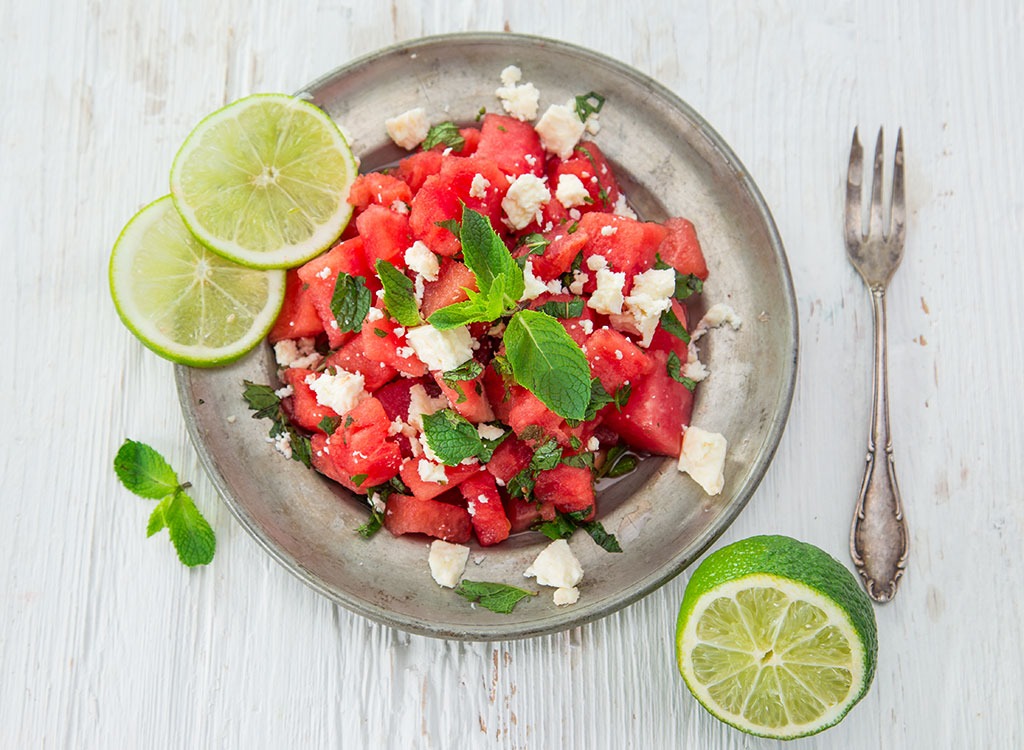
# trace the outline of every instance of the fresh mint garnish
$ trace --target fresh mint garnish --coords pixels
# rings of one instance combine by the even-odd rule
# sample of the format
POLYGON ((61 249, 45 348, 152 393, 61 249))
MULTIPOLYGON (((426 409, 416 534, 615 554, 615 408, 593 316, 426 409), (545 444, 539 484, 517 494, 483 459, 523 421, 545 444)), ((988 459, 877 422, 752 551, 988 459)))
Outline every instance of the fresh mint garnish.
POLYGON ((413 288, 413 282, 403 273, 392 264, 382 259, 377 259, 375 267, 383 287, 384 295, 384 303, 392 317, 403 326, 410 327, 421 325, 423 321, 419 312, 413 288))
POLYGON ((591 91, 586 94, 575 96, 575 110, 577 115, 581 121, 585 122, 590 115, 600 112, 605 102, 605 97, 595 92, 591 91))
MULTIPOLYGON (((456 403, 462 403, 467 400, 467 396, 463 390, 462 383, 476 378, 483 372, 483 367, 476 359, 471 359, 456 368, 442 373, 442 379, 445 385, 454 390, 458 393, 458 399, 456 403)), ((479 384, 477 386, 479 390, 479 384)))
MULTIPOLYGON (((703 290, 703 281, 693 274, 685 274, 675 271, 675 287, 673 296, 680 301, 684 301, 693 294, 700 294, 703 290)), ((653 267, 658 270, 673 269, 675 268, 664 261, 658 253, 653 267)))
POLYGON ((549 301, 540 306, 538 310, 559 319, 579 318, 582 315, 584 307, 584 300, 579 297, 575 297, 570 300, 564 301, 549 301))
POLYGON ((344 273, 339 273, 330 303, 330 309, 341 332, 359 331, 371 304, 371 292, 365 287, 365 278, 344 273))
POLYGON ((585 355, 558 321, 545 313, 522 309, 511 318, 504 333, 506 352, 515 380, 530 391, 555 413, 566 419, 581 419, 585 416, 590 399, 591 389, 590 369, 585 355))
POLYGON ((584 520, 590 515, 592 508, 587 508, 580 511, 565 513, 558 512, 552 521, 542 522, 534 526, 535 530, 543 534, 552 540, 567 539, 572 536, 576 529, 583 529, 605 551, 613 553, 621 553, 622 549, 615 536, 608 533, 600 522, 584 520))
POLYGON ((455 466, 467 459, 475 457, 484 462, 490 461, 494 450, 505 438, 507 434, 493 440, 485 440, 480 437, 477 427, 452 409, 443 409, 429 415, 423 415, 423 432, 428 445, 441 462, 449 466, 455 466))
POLYGON ((465 144, 465 139, 460 133, 458 127, 454 122, 449 121, 437 124, 430 127, 426 137, 422 144, 423 151, 429 150, 438 145, 444 145, 456 151, 461 151, 465 144))
POLYGON ((594 463, 594 454, 590 452, 586 451, 579 453, 563 456, 561 460, 561 463, 571 467, 593 469, 594 463))
POLYGON ((152 536, 164 528, 168 529, 170 538, 182 563, 189 567, 208 564, 214 556, 216 543, 214 531, 185 490, 191 485, 179 482, 176 474, 164 458, 153 448, 143 443, 127 439, 118 451, 113 464, 116 475, 128 490, 144 498, 161 500, 150 515, 147 526, 147 537, 152 536))
POLYGON ((638 459, 636 455, 630 452, 626 446, 619 444, 609 450, 601 467, 595 474, 595 479, 612 478, 623 476, 633 471, 638 466, 638 459))
POLYGON ((689 343, 691 339, 689 334, 676 315, 671 307, 663 312, 660 318, 660 323, 664 330, 685 343, 689 343))
POLYGON ((304 464, 307 468, 311 466, 312 452, 309 438, 301 434, 290 425, 281 405, 281 400, 270 386, 244 380, 243 398, 254 412, 252 418, 257 419, 267 418, 273 421, 268 436, 275 438, 287 433, 291 447, 291 458, 304 464))
POLYGON ((510 496, 515 497, 521 497, 525 499, 531 497, 535 484, 535 475, 527 466, 506 482, 506 488, 510 496))
POLYGON ((562 448, 555 439, 551 439, 540 446, 535 450, 528 468, 533 472, 538 472, 555 468, 561 462, 562 454, 562 448))
POLYGON ((382 528, 384 520, 383 513, 376 510, 372 506, 370 509, 370 517, 367 522, 356 528, 357 533, 366 538, 371 538, 382 528))
POLYGON ((520 238, 517 243, 517 247, 525 247, 527 250, 526 256, 535 254, 539 255, 542 254, 550 243, 541 233, 531 233, 520 238))
POLYGON ((336 417, 324 416, 318 424, 318 428, 326 434, 331 436, 335 432, 341 421, 340 417, 336 417))
POLYGON ((435 225, 441 228, 446 229, 458 238, 460 231, 459 221, 455 219, 448 219, 446 220, 436 221, 435 225))
POLYGON ((524 598, 538 595, 534 592, 499 583, 462 580, 454 591, 472 602, 476 602, 485 608, 496 613, 505 614, 511 613, 518 602, 524 598))
POLYGON ((691 392, 695 390, 696 385, 696 381, 681 374, 682 367, 680 359, 674 351, 669 353, 666 365, 666 369, 670 377, 677 382, 681 383, 691 392))

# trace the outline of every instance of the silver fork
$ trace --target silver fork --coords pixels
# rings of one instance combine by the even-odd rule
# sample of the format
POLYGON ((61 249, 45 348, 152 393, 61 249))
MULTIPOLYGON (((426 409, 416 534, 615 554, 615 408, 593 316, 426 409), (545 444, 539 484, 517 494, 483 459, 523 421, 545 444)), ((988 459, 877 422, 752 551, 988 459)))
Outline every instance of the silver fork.
POLYGON ((885 294, 887 286, 903 256, 905 229, 903 129, 898 134, 893 171, 892 196, 888 224, 883 223, 882 189, 883 175, 883 130, 879 129, 874 158, 868 230, 864 235, 861 205, 863 151, 855 128, 851 147, 846 196, 845 239, 848 257, 871 292, 874 331, 873 399, 865 472, 852 524, 850 542, 851 555, 870 597, 878 602, 891 601, 905 568, 908 551, 908 533, 895 473, 888 407, 885 294), (884 446, 884 462, 875 462, 878 445, 884 446))

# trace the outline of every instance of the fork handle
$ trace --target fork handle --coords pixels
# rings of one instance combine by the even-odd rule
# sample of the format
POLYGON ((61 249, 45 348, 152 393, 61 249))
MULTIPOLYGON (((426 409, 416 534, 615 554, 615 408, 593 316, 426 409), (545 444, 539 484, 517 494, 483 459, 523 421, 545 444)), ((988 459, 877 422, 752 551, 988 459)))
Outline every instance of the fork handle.
POLYGON ((872 411, 865 472, 851 528, 850 548, 853 561, 864 582, 868 595, 877 602, 887 602, 895 595, 898 582, 904 572, 908 551, 908 532, 896 477, 889 421, 887 371, 886 305, 884 287, 871 288, 874 329, 874 357, 872 411), (883 462, 876 461, 876 453, 879 445, 884 446, 883 462))

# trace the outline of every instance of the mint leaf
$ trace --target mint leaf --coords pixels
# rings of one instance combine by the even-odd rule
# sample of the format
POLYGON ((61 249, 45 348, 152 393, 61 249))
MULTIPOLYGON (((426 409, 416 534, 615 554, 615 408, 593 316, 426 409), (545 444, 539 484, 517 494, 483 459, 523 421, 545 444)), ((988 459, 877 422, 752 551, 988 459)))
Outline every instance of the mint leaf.
POLYGON ((571 522, 565 514, 557 513, 553 520, 539 523, 532 528, 552 540, 567 539, 572 536, 576 529, 576 525, 571 522))
POLYGON ((383 513, 371 507, 370 512, 370 517, 367 522, 358 527, 355 531, 365 538, 371 538, 382 528, 384 520, 383 513))
POLYGON ((572 467, 593 469, 594 461, 594 454, 587 451, 562 457, 561 463, 572 467))
POLYGON ((341 421, 340 417, 336 417, 324 416, 318 424, 318 428, 326 434, 331 436, 336 431, 341 421))
POLYGON ((608 451, 601 467, 595 474, 595 479, 620 477, 633 471, 638 464, 638 459, 622 444, 615 446, 608 451))
POLYGON ((660 322, 664 330, 670 334, 686 343, 690 343, 691 337, 676 315, 671 307, 663 312, 660 318, 660 322))
POLYGON ((540 311, 559 319, 577 318, 582 315, 584 307, 584 300, 579 297, 575 297, 567 301, 550 301, 537 308, 540 311))
POLYGON ((435 225, 441 228, 446 229, 452 233, 455 237, 459 237, 460 229, 459 221, 455 219, 448 219, 434 222, 435 225))
MULTIPOLYGON (((437 412, 422 417, 424 435, 430 448, 445 465, 455 466, 465 459, 487 453, 486 449, 475 426, 452 409, 443 409, 437 412)), ((489 455, 481 460, 489 460, 489 455)))
POLYGON ((342 272, 338 274, 336 283, 330 303, 330 308, 341 332, 358 331, 361 327, 371 304, 371 292, 366 288, 364 277, 350 275, 342 272))
POLYGON ((498 583, 463 580, 453 591, 472 602, 477 602, 485 608, 496 613, 507 614, 512 612, 516 604, 523 598, 537 595, 537 593, 504 584, 498 583))
POLYGON ((179 489, 172 497, 163 514, 173 544, 182 563, 189 567, 208 564, 213 558, 216 545, 215 535, 209 524, 186 493, 179 489))
POLYGON ((506 277, 506 284, 503 290, 505 306, 514 306, 522 295, 524 290, 523 273, 505 244, 492 228, 489 219, 483 215, 463 205, 463 211, 460 234, 464 262, 475 275, 480 292, 487 296, 492 296, 492 285, 495 278, 502 275, 506 277))
POLYGON ((150 499, 160 499, 172 493, 178 488, 179 484, 176 474, 163 457, 153 448, 143 443, 126 439, 116 454, 114 461, 114 470, 123 485, 130 491, 139 496, 150 499))
POLYGON ((567 539, 572 536, 576 529, 582 529, 605 551, 613 553, 619 553, 623 551, 615 536, 608 533, 600 522, 583 520, 591 513, 592 507, 583 510, 570 513, 557 513, 555 519, 535 525, 534 530, 538 531, 553 540, 562 539, 567 539))
POLYGON ((252 418, 256 419, 269 418, 274 419, 280 409, 280 399, 276 394, 273 388, 268 385, 257 384, 245 379, 244 383, 243 397, 246 401, 250 409, 254 411, 252 418))
POLYGON ((611 553, 620 553, 623 551, 615 536, 608 533, 600 522, 593 521, 582 524, 579 526, 604 550, 611 553))
POLYGON ((376 271, 382 283, 384 292, 384 302, 391 316, 403 326, 411 327, 421 325, 423 321, 418 309, 413 287, 413 282, 403 273, 392 264, 379 258, 376 262, 376 271))
POLYGON ((506 488, 510 496, 516 497, 529 498, 533 493, 535 482, 535 478, 529 467, 526 467, 511 478, 506 484, 506 488))
POLYGON ((681 383, 691 392, 695 390, 696 385, 696 381, 681 374, 681 360, 674 351, 669 353, 667 360, 666 369, 670 377, 677 382, 681 383))
POLYGON ((540 446, 536 449, 531 459, 529 466, 530 470, 534 472, 551 469, 555 467, 561 462, 562 454, 562 449, 556 440, 551 439, 540 446))
POLYGON ((449 329, 475 322, 490 322, 501 316, 505 311, 505 291, 507 284, 506 276, 502 274, 492 279, 489 294, 466 289, 469 299, 437 310, 428 319, 429 323, 439 330, 449 329))
POLYGON ((592 91, 582 95, 575 96, 575 111, 580 120, 585 122, 589 115, 600 112, 605 102, 605 97, 592 91))
POLYGON ((443 382, 451 388, 455 388, 458 382, 472 380, 478 377, 483 371, 483 366, 476 359, 471 359, 451 370, 442 373, 443 382))
POLYGON ((168 526, 164 515, 167 507, 175 495, 171 494, 161 500, 154 509, 150 516, 147 527, 147 538, 152 536, 168 526))
MULTIPOLYGON (((288 434, 292 450, 291 459, 299 462, 309 468, 312 462, 312 452, 311 443, 308 437, 300 433, 289 423, 281 405, 281 400, 270 386, 244 380, 243 397, 254 412, 252 418, 266 418, 272 421, 268 436, 273 438, 283 434, 288 434)), ((327 425, 322 419, 319 427, 327 433, 327 425)))
POLYGON ((458 127, 454 122, 449 121, 437 124, 430 127, 426 137, 422 144, 422 149, 426 151, 442 144, 456 151, 461 151, 465 144, 465 139, 460 133, 458 127))
POLYGON ((526 247, 527 251, 526 255, 519 259, 525 262, 525 258, 531 255, 537 254, 538 255, 542 254, 550 243, 541 233, 531 233, 520 238, 515 245, 518 247, 526 247))
POLYGON ((368 477, 368 474, 364 473, 352 475, 352 480, 354 484, 359 488, 368 477))
POLYGON ((585 416, 590 399, 591 389, 590 369, 585 355, 559 322, 547 314, 529 310, 521 310, 512 317, 507 326, 504 335, 506 354, 516 381, 535 395, 550 409, 561 417, 569 419, 581 419, 585 416))
MULTIPOLYGON (((700 294, 703 289, 703 281, 693 274, 682 274, 676 270, 675 281, 675 287, 673 296, 680 301, 684 301, 693 294, 700 294)), ((675 270, 673 266, 667 263, 661 258, 660 254, 656 254, 656 258, 654 268, 658 270, 672 269, 675 270)))

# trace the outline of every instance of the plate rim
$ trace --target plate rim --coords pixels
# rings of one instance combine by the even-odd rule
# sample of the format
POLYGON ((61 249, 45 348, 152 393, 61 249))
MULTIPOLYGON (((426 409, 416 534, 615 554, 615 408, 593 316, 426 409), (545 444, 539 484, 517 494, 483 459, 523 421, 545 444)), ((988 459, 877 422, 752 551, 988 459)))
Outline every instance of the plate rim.
POLYGON ((673 108, 683 113, 736 177, 753 205, 764 227, 783 282, 784 307, 789 319, 790 355, 781 361, 785 370, 762 450, 718 524, 693 541, 690 554, 680 554, 630 588, 603 598, 600 608, 574 610, 568 607, 538 619, 501 626, 493 624, 452 627, 425 621, 354 597, 346 599, 326 586, 317 576, 279 549, 243 506, 237 504, 201 435, 195 411, 191 408, 190 379, 193 368, 175 364, 176 390, 189 437, 210 480, 236 520, 271 557, 302 582, 332 602, 373 621, 418 635, 463 641, 516 640, 555 633, 601 619, 635 603, 671 581, 706 552, 735 521, 762 482, 780 444, 794 399, 799 357, 799 326, 797 302, 788 260, 778 227, 764 198, 746 167, 708 121, 672 90, 637 69, 610 56, 567 42, 538 35, 503 32, 457 32, 420 37, 390 45, 357 57, 321 75, 297 91, 296 96, 307 96, 339 79, 384 58, 439 45, 471 45, 513 42, 517 45, 542 44, 556 51, 599 64, 653 91, 673 108))

